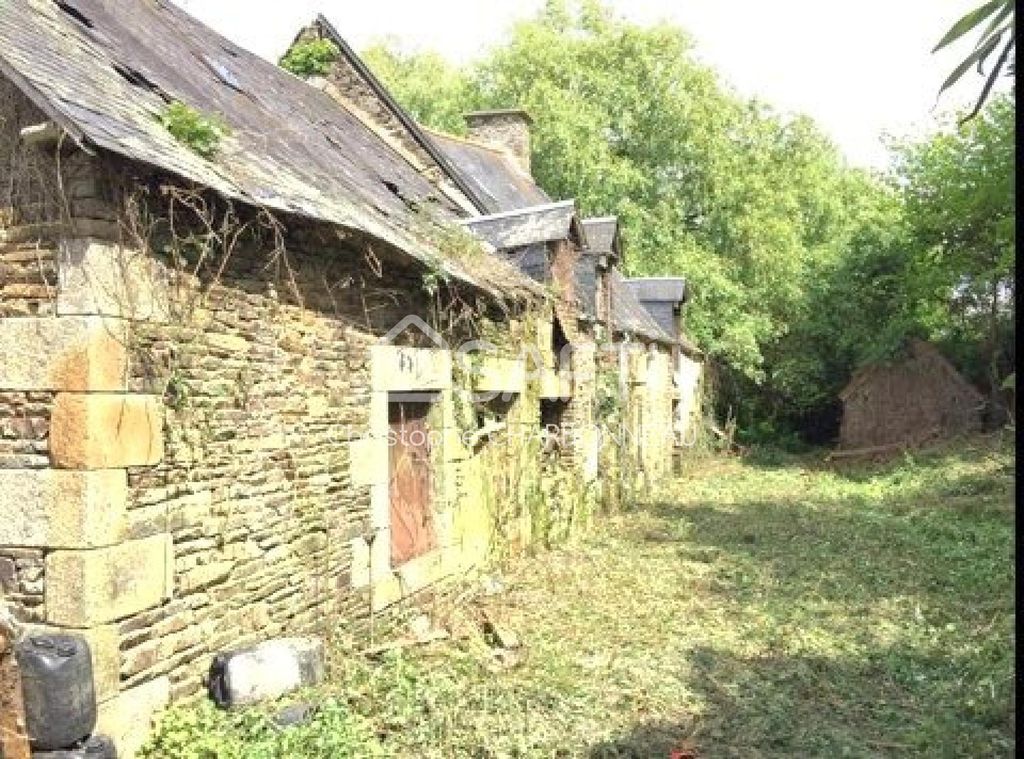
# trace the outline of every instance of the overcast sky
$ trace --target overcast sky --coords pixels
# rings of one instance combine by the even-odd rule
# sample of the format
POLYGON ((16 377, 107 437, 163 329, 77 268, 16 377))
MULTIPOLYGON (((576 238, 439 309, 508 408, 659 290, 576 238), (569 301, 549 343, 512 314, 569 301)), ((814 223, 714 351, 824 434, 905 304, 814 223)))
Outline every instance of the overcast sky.
MULTIPOLYGON (((803 112, 813 117, 856 165, 883 167, 887 158, 879 136, 884 132, 900 135, 931 130, 942 113, 965 104, 980 88, 982 79, 972 72, 934 108, 940 83, 973 43, 933 56, 929 51, 950 25, 980 0, 741 0, 612 0, 612 4, 623 16, 643 24, 666 19, 686 29, 695 39, 697 53, 742 95, 756 95, 784 112, 803 112)), ((543 0, 377 0, 370 2, 342 0, 176 0, 186 9, 242 46, 275 62, 301 27, 321 11, 357 50, 388 36, 409 50, 434 49, 458 63, 477 57, 502 38, 514 20, 534 14, 543 4, 543 0)))

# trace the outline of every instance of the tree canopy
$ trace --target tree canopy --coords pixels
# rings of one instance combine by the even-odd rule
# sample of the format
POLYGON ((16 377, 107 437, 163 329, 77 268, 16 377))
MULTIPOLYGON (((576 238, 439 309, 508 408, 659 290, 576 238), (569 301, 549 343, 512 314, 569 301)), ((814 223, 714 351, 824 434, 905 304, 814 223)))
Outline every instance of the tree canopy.
POLYGON ((384 45, 366 51, 367 61, 414 116, 428 125, 452 132, 464 131, 461 113, 484 108, 524 107, 535 117, 532 129, 534 178, 555 198, 575 197, 585 215, 617 214, 623 222, 627 270, 634 275, 684 275, 692 287, 685 328, 715 362, 720 411, 738 413, 740 424, 749 434, 786 427, 815 427, 817 417, 834 417, 836 394, 859 363, 893 354, 909 333, 948 338, 958 325, 954 304, 986 293, 998 274, 1002 294, 1013 268, 1012 197, 1012 102, 1001 98, 976 125, 918 144, 899 145, 895 173, 885 178, 848 166, 839 151, 808 117, 779 114, 763 102, 741 98, 695 57, 687 33, 671 25, 638 26, 617 18, 597 0, 549 0, 539 15, 514 27, 509 38, 478 62, 456 69, 435 53, 407 55, 384 45))

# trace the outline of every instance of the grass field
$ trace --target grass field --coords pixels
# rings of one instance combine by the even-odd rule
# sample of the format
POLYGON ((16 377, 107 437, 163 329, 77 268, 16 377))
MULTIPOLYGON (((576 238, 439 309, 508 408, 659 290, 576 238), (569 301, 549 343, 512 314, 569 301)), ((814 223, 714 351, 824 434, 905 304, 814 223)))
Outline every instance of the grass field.
POLYGON ((580 543, 520 561, 503 573, 506 591, 475 602, 523 640, 522 661, 502 666, 487 645, 477 638, 401 650, 376 661, 354 656, 342 657, 331 683, 312 695, 322 708, 313 723, 281 732, 258 713, 229 717, 206 707, 172 712, 152 748, 151 756, 244 757, 570 757, 746 757, 1011 756, 1013 752, 1014 454, 1009 435, 970 439, 880 465, 834 467, 817 458, 760 457, 702 460, 652 503, 604 521, 580 543))

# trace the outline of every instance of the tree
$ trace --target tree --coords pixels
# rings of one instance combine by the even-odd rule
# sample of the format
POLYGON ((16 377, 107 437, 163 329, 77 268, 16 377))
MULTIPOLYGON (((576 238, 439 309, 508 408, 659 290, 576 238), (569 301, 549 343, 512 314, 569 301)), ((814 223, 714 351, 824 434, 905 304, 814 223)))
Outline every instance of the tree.
POLYGON ((977 116, 987 100, 996 81, 1004 69, 1012 76, 1015 68, 1015 0, 987 0, 983 4, 966 14, 952 26, 932 51, 934 53, 957 41, 970 32, 985 26, 972 51, 953 71, 940 88, 939 95, 957 82, 973 66, 977 66, 978 73, 984 75, 983 66, 992 54, 1000 50, 994 64, 987 77, 974 107, 961 121, 965 122, 977 116), (1006 43, 999 47, 1005 35, 1006 43))
POLYGON ((914 246, 912 296, 923 306, 930 303, 938 315, 928 327, 935 338, 946 341, 975 379, 987 385, 993 404, 998 405, 998 394, 1003 378, 1013 367, 1013 318, 1015 311, 1015 199, 1014 178, 1015 156, 1015 107, 1012 97, 1006 95, 993 99, 977 119, 922 142, 898 145, 895 183, 901 188, 914 246))
POLYGON ((371 47, 363 53, 364 60, 410 114, 422 123, 447 132, 461 134, 466 130, 462 115, 476 109, 479 98, 472 80, 466 73, 451 65, 441 56, 434 52, 410 54, 400 51, 396 46, 381 43, 371 47))
POLYGON ((685 275, 693 292, 686 328, 716 364, 719 409, 736 412, 741 432, 773 435, 787 429, 837 426, 836 395, 860 363, 893 354, 907 335, 951 335, 950 294, 965 275, 972 284, 961 295, 992 281, 980 250, 968 254, 960 213, 988 215, 1006 237, 1006 211, 995 187, 1013 164, 1005 145, 972 159, 971 182, 993 196, 986 210, 971 208, 969 191, 956 196, 956 151, 980 150, 974 135, 999 132, 988 116, 939 153, 909 144, 901 154, 901 175, 891 183, 847 166, 837 150, 808 117, 780 115, 761 102, 740 98, 694 58, 686 32, 669 25, 639 26, 622 21, 596 0, 549 0, 539 15, 516 26, 508 40, 476 64, 455 69, 434 55, 406 56, 380 47, 367 58, 412 114, 433 126, 458 132, 463 110, 522 106, 535 116, 532 135, 534 177, 554 198, 576 197, 585 215, 617 214, 623 222, 627 266, 632 275, 685 275), (943 199, 928 203, 941 190, 943 199))

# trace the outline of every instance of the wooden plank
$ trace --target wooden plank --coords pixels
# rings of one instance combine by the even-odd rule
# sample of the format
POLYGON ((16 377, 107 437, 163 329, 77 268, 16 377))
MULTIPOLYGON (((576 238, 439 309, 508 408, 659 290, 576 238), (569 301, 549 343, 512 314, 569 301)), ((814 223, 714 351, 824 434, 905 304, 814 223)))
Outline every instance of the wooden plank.
POLYGON ((430 447, 430 430, 427 420, 430 404, 415 402, 389 403, 389 422, 394 442, 389 446, 391 553, 392 566, 398 567, 411 559, 424 554, 436 547, 436 538, 433 521, 432 486, 432 469, 430 447))
POLYGON ((897 443, 846 450, 836 450, 831 452, 827 455, 826 460, 860 457, 897 451, 908 447, 907 442, 899 442, 897 443))
POLYGON ((60 140, 63 130, 53 121, 47 121, 39 124, 27 126, 20 130, 20 137, 25 144, 33 146, 45 146, 54 145, 60 140))
POLYGON ((939 434, 941 430, 938 428, 934 428, 919 436, 914 439, 906 440, 888 444, 854 449, 838 449, 831 452, 826 456, 826 461, 845 458, 851 458, 895 452, 901 450, 919 447, 939 434))

